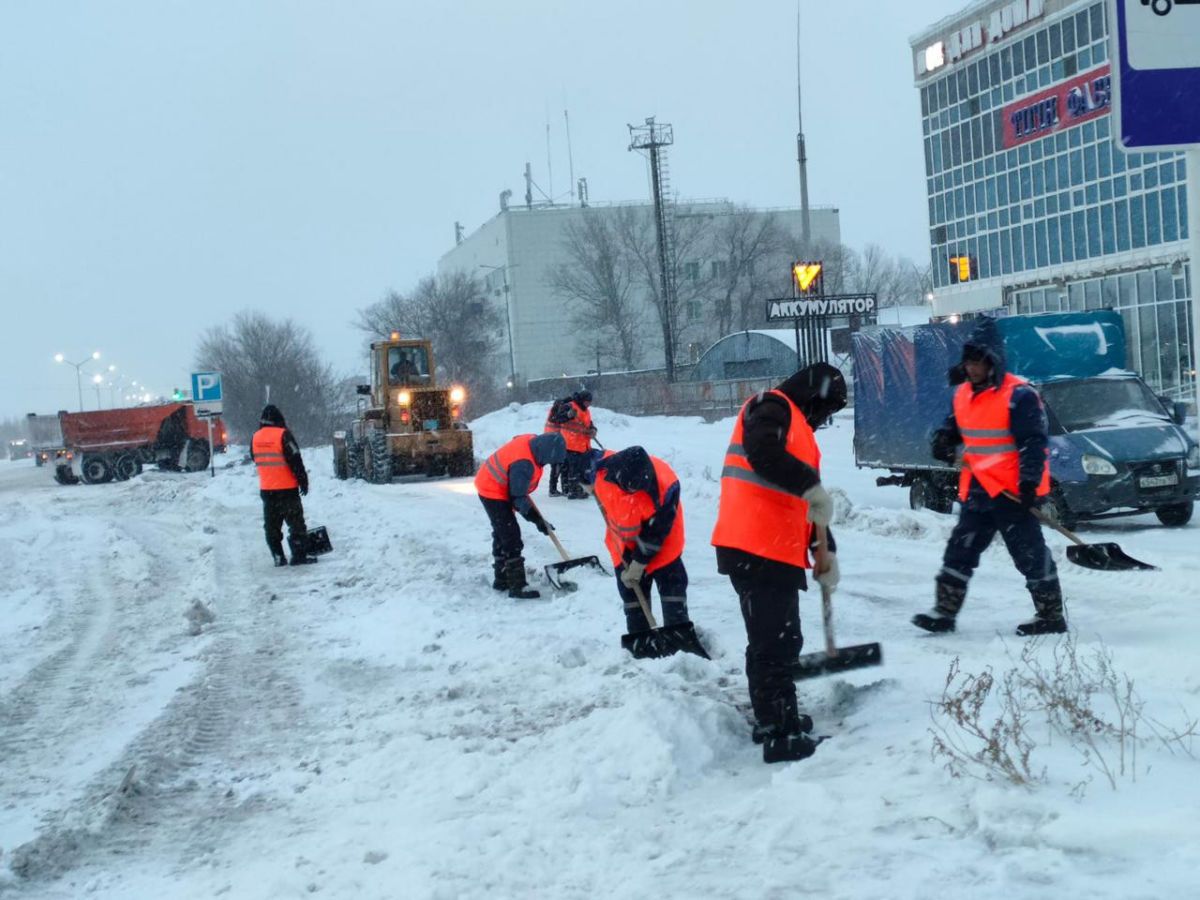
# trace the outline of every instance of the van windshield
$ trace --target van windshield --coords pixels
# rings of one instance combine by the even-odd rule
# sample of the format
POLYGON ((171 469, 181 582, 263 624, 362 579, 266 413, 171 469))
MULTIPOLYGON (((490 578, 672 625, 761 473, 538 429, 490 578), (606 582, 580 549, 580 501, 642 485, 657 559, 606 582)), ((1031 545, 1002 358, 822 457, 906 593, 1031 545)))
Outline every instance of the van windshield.
POLYGON ((1170 419, 1153 393, 1139 378, 1104 378, 1045 383, 1038 386, 1051 418, 1065 433, 1076 432, 1096 428, 1117 428, 1170 423, 1170 419))

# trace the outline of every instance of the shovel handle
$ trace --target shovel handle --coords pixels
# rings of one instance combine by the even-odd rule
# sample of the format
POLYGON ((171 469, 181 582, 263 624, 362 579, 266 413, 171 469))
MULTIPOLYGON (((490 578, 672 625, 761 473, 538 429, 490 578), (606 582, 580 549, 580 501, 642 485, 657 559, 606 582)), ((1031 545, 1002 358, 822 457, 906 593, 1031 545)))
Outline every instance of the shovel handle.
POLYGON ((649 604, 639 584, 633 584, 632 589, 651 630, 656 630, 658 626, 652 612, 649 604))
MULTIPOLYGON (((1086 543, 1075 534, 1049 517, 1037 507, 1030 507, 1029 512, 1042 524, 1049 527, 1063 535, 1079 546, 1086 546, 1086 543)), ((1021 501, 1018 496, 1006 490, 1001 493, 1008 499, 1019 504, 1021 501)))
POLYGON ((571 558, 565 549, 553 530, 549 530, 548 535, 562 557, 563 561, 569 561, 571 558))
MULTIPOLYGON (((821 604, 826 653, 830 657, 835 657, 837 652, 832 620, 832 591, 823 584, 818 583, 821 591, 821 604)), ((826 527, 821 525, 814 525, 816 544, 814 555, 814 574, 824 571, 828 563, 828 535, 826 527)))

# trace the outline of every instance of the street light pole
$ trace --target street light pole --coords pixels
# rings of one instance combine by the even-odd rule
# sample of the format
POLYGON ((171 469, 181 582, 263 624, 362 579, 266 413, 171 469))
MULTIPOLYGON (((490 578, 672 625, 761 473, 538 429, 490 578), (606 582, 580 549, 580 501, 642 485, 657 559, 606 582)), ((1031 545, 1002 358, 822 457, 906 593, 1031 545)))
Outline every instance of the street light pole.
POLYGON ((65 363, 75 368, 77 379, 77 385, 79 412, 83 412, 82 399, 82 393, 81 370, 83 366, 90 362, 100 359, 100 351, 94 351, 91 356, 82 360, 77 363, 66 360, 64 355, 61 353, 56 354, 54 358, 57 363, 65 363))
POLYGON ((513 331, 510 300, 510 286, 508 278, 508 265, 497 266, 482 264, 479 266, 486 269, 502 271, 503 279, 503 289, 505 301, 506 317, 510 363, 510 372, 508 383, 509 389, 515 389, 516 383, 514 346, 513 341, 513 331))

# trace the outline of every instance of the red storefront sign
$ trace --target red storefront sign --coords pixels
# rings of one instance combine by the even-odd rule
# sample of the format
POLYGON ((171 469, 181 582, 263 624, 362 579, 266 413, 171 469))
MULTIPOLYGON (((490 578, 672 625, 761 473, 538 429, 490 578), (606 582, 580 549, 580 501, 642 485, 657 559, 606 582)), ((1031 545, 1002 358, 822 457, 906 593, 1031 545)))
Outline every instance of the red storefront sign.
POLYGON ((1107 114, 1111 108, 1112 95, 1110 67, 1106 65, 1009 104, 1002 111, 1004 127, 1004 148, 1011 148, 1107 114))

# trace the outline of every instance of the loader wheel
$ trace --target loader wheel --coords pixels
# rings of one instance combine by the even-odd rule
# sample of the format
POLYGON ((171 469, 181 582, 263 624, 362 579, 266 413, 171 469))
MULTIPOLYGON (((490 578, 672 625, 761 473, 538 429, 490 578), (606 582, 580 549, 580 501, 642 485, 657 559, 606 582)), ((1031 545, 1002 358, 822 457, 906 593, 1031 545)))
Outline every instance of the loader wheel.
POLYGON ((135 454, 123 454, 116 459, 113 468, 113 474, 115 479, 119 481, 124 481, 141 474, 142 470, 142 464, 135 454))
POLYGON ((452 477, 462 477, 474 475, 475 471, 474 457, 472 451, 461 451, 453 455, 448 466, 448 474, 452 477))
POLYGON ((392 458, 389 444, 386 434, 380 431, 374 431, 369 434, 365 451, 363 456, 366 467, 365 477, 370 482, 376 484, 386 484, 392 481, 392 458))
POLYGON ((110 482, 113 478, 113 470, 108 458, 100 455, 88 455, 83 458, 81 465, 81 479, 86 485, 98 484, 110 482))
POLYGON ((359 479, 364 477, 363 466, 363 444, 354 440, 349 440, 346 445, 346 465, 347 477, 350 479, 359 479))
POLYGON ((335 478, 342 480, 346 480, 348 476, 348 468, 347 449, 344 444, 340 448, 335 444, 333 450, 333 471, 335 478))

